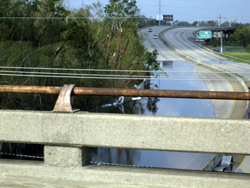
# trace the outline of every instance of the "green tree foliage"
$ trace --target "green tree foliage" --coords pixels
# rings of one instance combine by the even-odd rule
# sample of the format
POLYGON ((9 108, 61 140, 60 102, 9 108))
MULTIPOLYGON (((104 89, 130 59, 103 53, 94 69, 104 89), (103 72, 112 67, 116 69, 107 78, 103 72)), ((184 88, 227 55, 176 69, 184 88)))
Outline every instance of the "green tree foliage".
POLYGON ((231 38, 231 40, 239 43, 243 46, 246 47, 249 43, 250 45, 250 24, 246 24, 246 25, 239 26, 237 27, 235 32, 234 33, 231 38))
POLYGON ((38 1, 36 0, 35 10, 34 15, 35 16, 39 18, 44 18, 42 19, 38 19, 34 22, 35 40, 36 44, 39 46, 46 44, 50 44, 56 42, 61 41, 61 35, 66 29, 66 25, 65 20, 61 20, 60 18, 64 18, 64 17, 68 16, 69 12, 63 6, 62 1, 46 0, 38 1), (57 18, 59 19, 54 19, 57 18))
MULTIPOLYGON (((133 18, 139 13, 135 0, 130 1, 126 0, 111 0, 109 5, 105 7, 104 12, 100 3, 95 3, 90 6, 76 10, 70 11, 65 8, 62 0, 1 0, 0 13, 0 17, 16 17, 13 19, 0 19, 0 63, 2 66, 25 67, 75 68, 86 69, 122 69, 131 70, 130 75, 134 75, 133 69, 145 70, 148 68, 143 64, 149 62, 150 67, 156 67, 155 54, 147 52, 142 44, 143 38, 138 33, 138 26, 140 22, 133 18)), ((115 81, 111 80, 74 79, 58 78, 12 77, 0 76, 0 84, 13 85, 38 85, 42 86, 51 85, 55 85, 59 86, 68 83, 76 84, 77 86, 94 87, 113 87, 128 88, 139 82, 128 80, 115 81)), ((0 108, 8 108, 44 110, 51 110, 56 100, 56 96, 42 95, 1 94, 0 101, 0 108)), ((77 105, 83 110, 87 110, 109 99, 104 97, 100 99, 85 97, 81 97, 77 101, 77 105)), ((52 75, 58 72, 54 70, 49 72, 52 75)), ((108 72, 104 74, 112 74, 108 72)), ((37 73, 42 72, 37 70, 37 73)), ((142 73, 139 75, 146 75, 142 73)))
POLYGON ((136 4, 136 0, 111 0, 108 2, 110 3, 105 6, 105 13, 106 13, 108 17, 113 18, 129 17, 133 17, 137 15, 138 15, 139 11, 136 4))
POLYGON ((250 53, 250 44, 248 44, 246 48, 246 51, 250 53))
POLYGON ((191 24, 185 21, 181 21, 183 22, 180 22, 176 25, 181 26, 190 26, 191 24))

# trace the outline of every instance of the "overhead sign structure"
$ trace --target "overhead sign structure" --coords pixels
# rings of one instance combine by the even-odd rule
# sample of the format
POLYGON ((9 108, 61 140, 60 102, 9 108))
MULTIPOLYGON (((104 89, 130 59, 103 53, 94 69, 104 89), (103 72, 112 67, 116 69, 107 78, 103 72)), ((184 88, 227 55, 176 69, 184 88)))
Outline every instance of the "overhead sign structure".
POLYGON ((200 31, 199 34, 199 38, 202 39, 211 39, 212 37, 212 32, 210 31, 200 31))
POLYGON ((173 21, 173 15, 163 15, 163 20, 166 21, 173 21))

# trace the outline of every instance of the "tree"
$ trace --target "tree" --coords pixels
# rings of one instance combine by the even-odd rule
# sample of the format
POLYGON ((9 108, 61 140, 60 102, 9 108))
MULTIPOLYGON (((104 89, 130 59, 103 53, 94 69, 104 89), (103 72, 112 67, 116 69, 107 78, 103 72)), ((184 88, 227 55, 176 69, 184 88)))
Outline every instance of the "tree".
POLYGON ((65 20, 61 19, 66 17, 69 15, 69 11, 66 10, 63 5, 63 0, 56 0, 58 1, 50 0, 44 0, 40 1, 35 1, 37 7, 33 7, 38 10, 34 13, 34 17, 38 17, 43 19, 37 19, 34 24, 35 36, 35 41, 36 45, 40 46, 46 44, 53 43, 59 41, 61 36, 60 33, 66 29, 66 24, 65 20), (57 18, 59 19, 54 19, 57 18))
POLYGON ((121 55, 125 53, 127 47, 130 41, 125 39, 127 37, 123 37, 123 35, 127 35, 126 31, 124 30, 128 29, 134 35, 137 31, 136 25, 134 20, 133 19, 139 12, 139 10, 136 5, 136 1, 134 0, 110 0, 108 5, 105 6, 105 11, 107 18, 112 20, 111 28, 110 29, 110 33, 108 37, 107 54, 106 60, 106 64, 109 65, 110 63, 114 63, 118 65, 118 68, 121 67, 121 61, 123 57, 121 55), (111 44, 113 38, 116 33, 116 50, 111 54, 115 54, 115 58, 113 58, 113 62, 110 62, 111 44), (126 40, 125 44, 126 45, 122 47, 122 40, 124 39, 126 40))
MULTIPOLYGON (((137 74, 133 70, 146 70, 145 62, 152 67, 157 67, 155 60, 156 57, 154 53, 148 53, 142 44, 143 40, 143 36, 138 33, 138 21, 135 17, 138 11, 134 1, 118 0, 120 1, 111 1, 111 6, 105 10, 109 10, 113 7, 119 7, 120 9, 115 8, 118 14, 109 13, 117 17, 110 18, 107 11, 105 16, 100 3, 96 3, 83 9, 75 10, 67 10, 63 5, 63 1, 45 0, 2 0, 0 3, 5 2, 4 7, 0 7, 0 12, 1 16, 13 17, 33 17, 31 18, 0 19, 0 63, 2 66, 25 67, 71 68, 92 69, 117 69, 132 70, 126 74, 133 75, 144 76, 148 73, 141 73, 137 74), (105 58, 109 59, 106 64, 105 58), (106 54, 108 48, 110 53, 106 54)), ((13 85, 62 85, 69 82, 78 86, 93 87, 120 87, 129 88, 140 82, 132 80, 104 80, 82 79, 43 78, 27 77, 10 77, 2 76, 0 79, 1 83, 13 85)), ((48 95, 14 95, 4 95, 4 98, 1 93, 0 102, 0 108, 7 108, 25 109, 40 110, 51 110, 56 97, 52 97, 48 95)), ((84 106, 84 110, 89 110, 91 106, 95 106, 108 99, 104 98, 96 100, 91 100, 87 97, 83 97, 77 102, 80 106, 84 106)), ((58 73, 54 70, 50 70, 49 74, 58 73)), ((108 72, 104 74, 124 74, 108 72)))
POLYGON ((250 26, 249 24, 245 24, 247 25, 239 26, 237 27, 231 38, 231 40, 238 42, 243 46, 246 47, 249 43, 250 45, 250 26))
POLYGON ((246 51, 250 53, 250 44, 248 44, 246 48, 246 51))
POLYGON ((190 26, 191 24, 185 21, 181 21, 183 22, 180 22, 176 25, 181 26, 190 26))
POLYGON ((109 18, 116 18, 129 17, 133 17, 137 15, 138 15, 139 11, 136 4, 136 0, 111 0, 108 2, 110 3, 105 6, 105 12, 109 18))

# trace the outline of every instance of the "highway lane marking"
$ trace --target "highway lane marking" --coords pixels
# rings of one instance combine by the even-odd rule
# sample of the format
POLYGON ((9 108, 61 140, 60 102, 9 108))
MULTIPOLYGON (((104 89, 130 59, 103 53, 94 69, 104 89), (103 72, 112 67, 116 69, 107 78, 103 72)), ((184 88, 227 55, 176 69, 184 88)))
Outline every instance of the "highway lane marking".
POLYGON ((238 172, 240 168, 246 159, 247 157, 247 156, 246 154, 243 160, 242 160, 238 167, 235 171, 236 172, 238 172))
MULTIPOLYGON (((231 111, 228 117, 228 118, 232 118, 231 117, 236 105, 236 100, 234 100, 233 106, 231 111)), ((204 170, 215 157, 217 155, 215 155, 203 166, 202 170, 204 170)), ((234 93, 235 89, 232 84, 231 82, 227 81, 232 88, 232 89, 234 93)), ((223 78, 223 76, 220 76, 220 75, 216 73, 217 75, 223 78)), ((244 162, 243 160, 242 163, 244 162)), ((236 170, 235 172, 237 172, 236 170)))
MULTIPOLYGON (((236 103, 236 99, 235 101, 234 99, 233 106, 229 115, 228 118, 231 118, 234 110, 235 110, 236 103)), ((197 158, 199 155, 200 154, 196 155, 196 157, 192 158, 194 159, 190 161, 184 168, 185 170, 196 158, 197 160, 197 158)), ((235 91, 235 89, 232 83, 226 79, 225 79, 229 84, 231 87, 233 91, 234 93, 235 91)), ((236 171, 236 173, 239 169, 241 165, 242 165, 246 158, 246 155, 245 157, 241 163, 236 171)), ((204 169, 207 165, 207 164, 202 168, 203 171, 204 169)), ((220 76, 219 74, 219 76, 223 78, 223 76, 220 76)), ((184 34, 186 33, 185 31, 184 34)), ((212 159, 214 158, 213 156, 212 159)))
MULTIPOLYGON (((228 117, 228 118, 232 118, 231 117, 236 105, 236 100, 234 100, 233 106, 231 111, 228 117)), ((232 83, 228 81, 228 82, 231 86, 233 90, 233 92, 235 92, 235 88, 233 87, 232 83)))
MULTIPOLYGON (((185 169, 191 165, 200 155, 201 154, 198 154, 188 163, 187 164, 184 168, 185 169)), ((231 118, 234 110, 235 110, 236 102, 235 100, 234 100, 231 112, 229 113, 228 118, 231 118)), ((232 83, 225 79, 229 84, 231 87, 234 93, 235 90, 234 85, 233 87, 232 83)), ((207 164, 202 168, 203 170, 205 168, 207 164)), ((219 75, 217 76, 219 76, 223 78, 223 76, 219 75)), ((213 155, 213 157, 211 159, 215 157, 213 155)), ((186 32, 183 33, 186 34, 186 32)), ((178 38, 177 39, 178 41, 178 38)))
POLYGON ((198 153, 195 157, 188 162, 186 166, 185 165, 183 169, 187 169, 189 165, 190 166, 201 154, 202 153, 198 153))

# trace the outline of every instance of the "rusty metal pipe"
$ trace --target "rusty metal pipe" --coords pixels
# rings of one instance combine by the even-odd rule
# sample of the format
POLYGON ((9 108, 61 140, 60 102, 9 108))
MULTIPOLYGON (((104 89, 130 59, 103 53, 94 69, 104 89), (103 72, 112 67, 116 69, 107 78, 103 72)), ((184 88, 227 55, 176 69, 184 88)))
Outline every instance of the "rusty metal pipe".
POLYGON ((59 94, 62 88, 63 87, 46 86, 24 86, 6 85, 0 85, 0 93, 31 93, 48 94, 59 94))
MULTIPOLYGON (((186 98, 209 99, 215 99, 236 100, 250 100, 250 93, 246 92, 221 92, 201 91, 197 91, 175 90, 149 90, 127 89, 105 88, 93 88, 75 87, 73 91, 74 95, 81 95, 104 96, 128 96, 153 97, 176 98, 186 98)), ((29 93, 52 94, 59 94, 62 88, 63 87, 33 86, 12 86, 0 85, 0 93, 29 93)))

